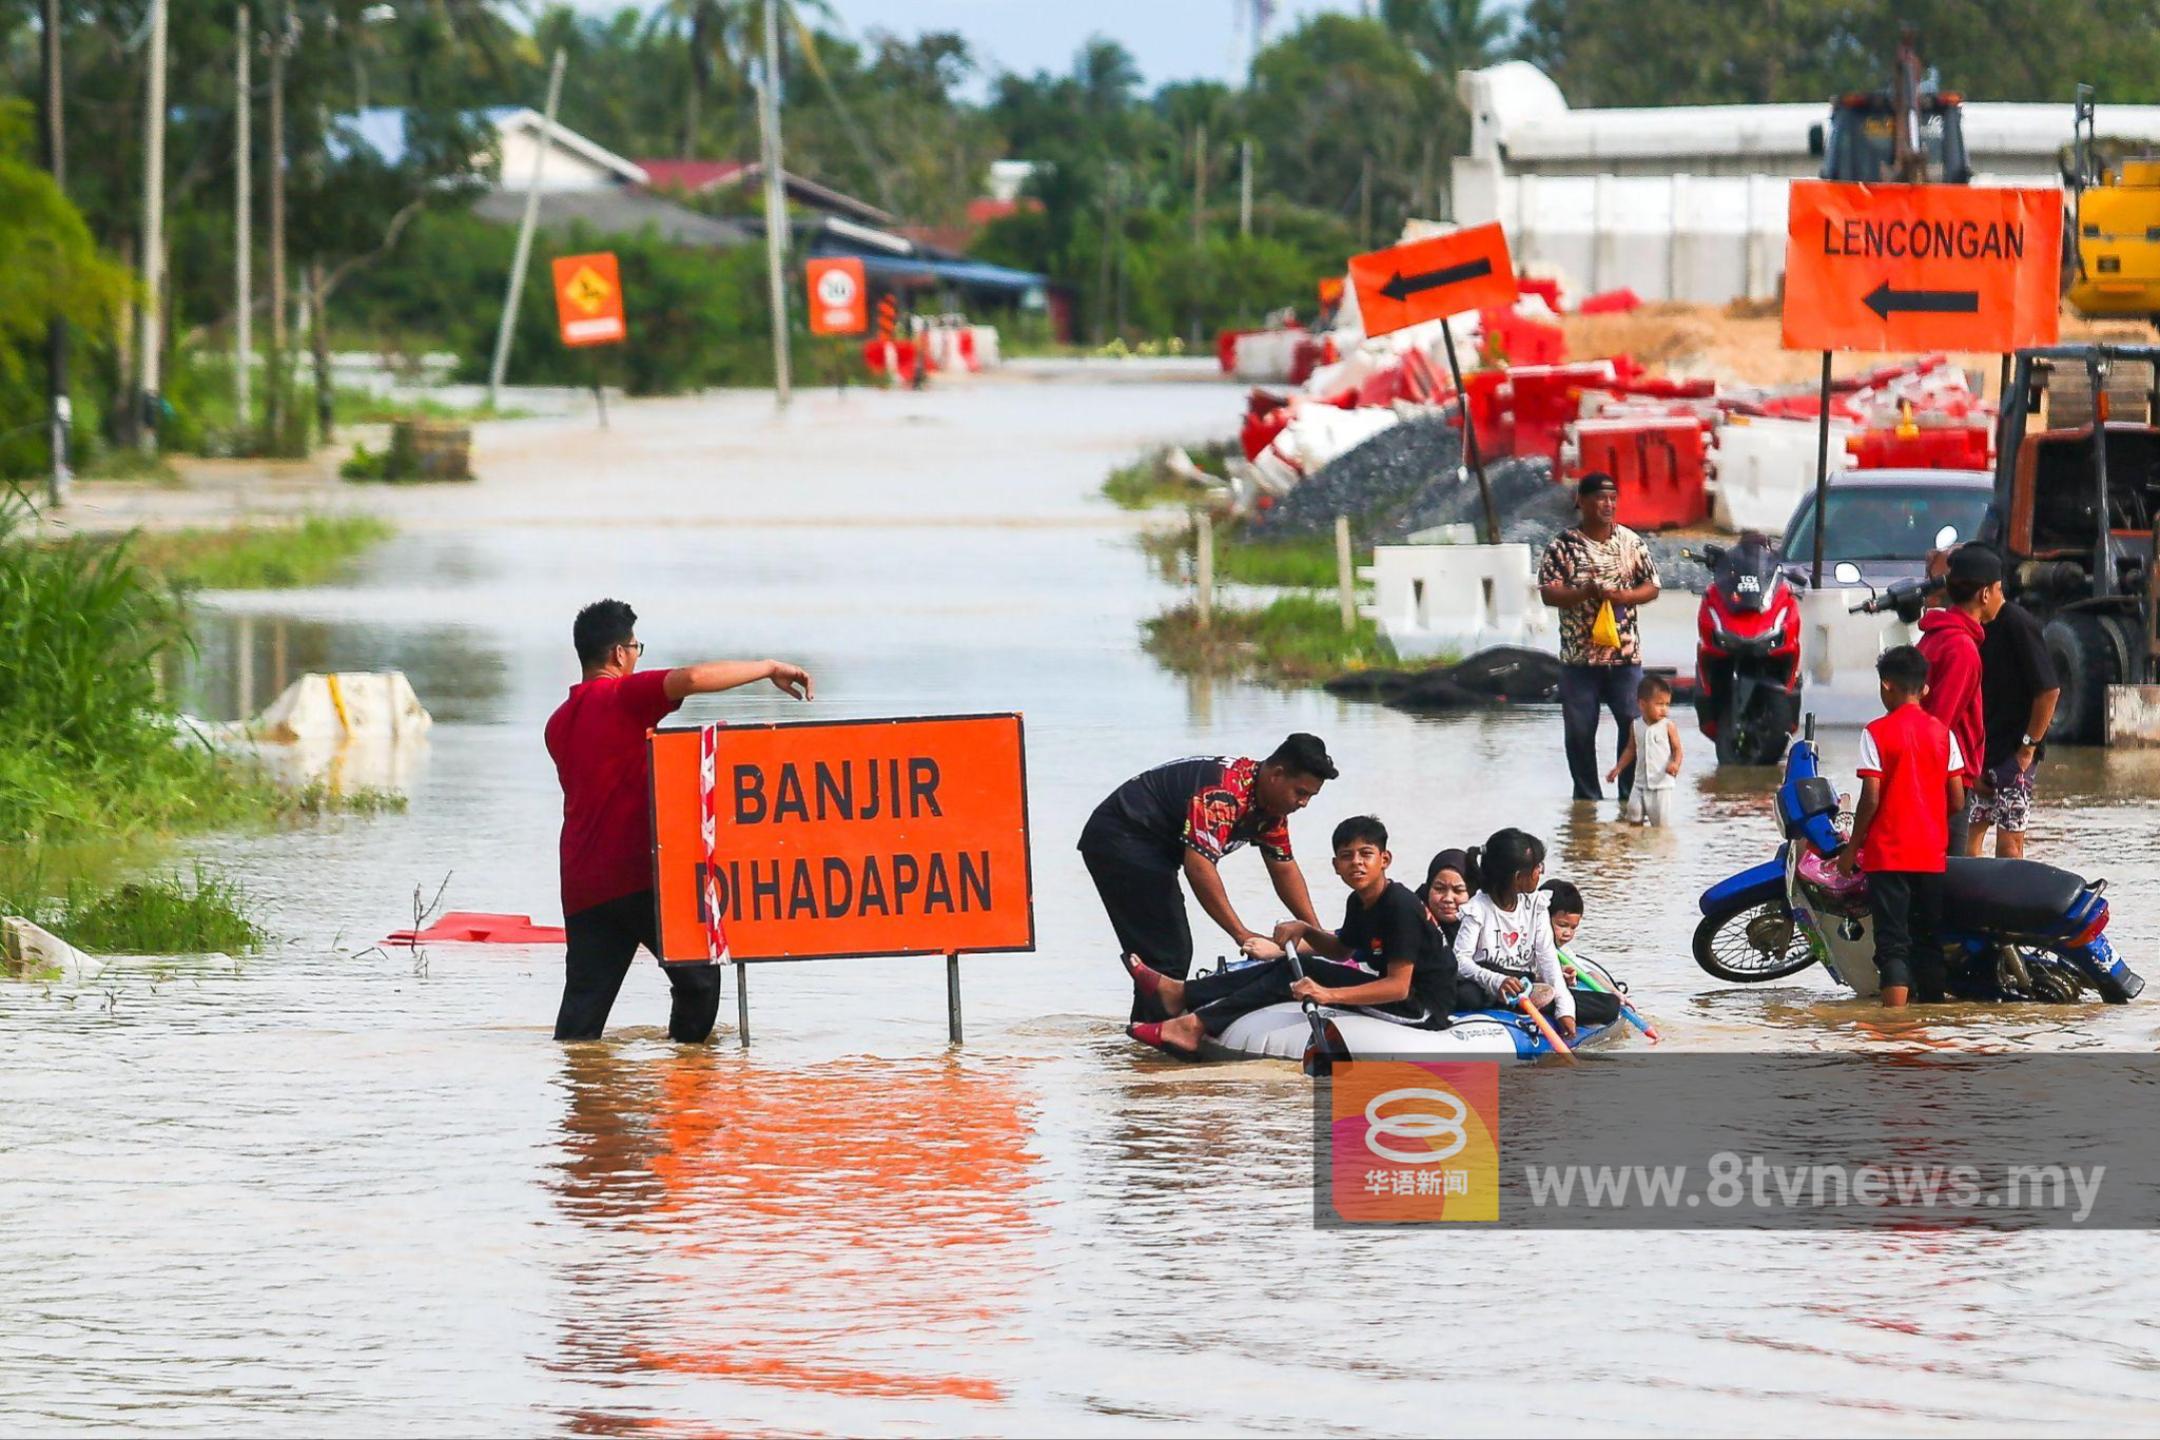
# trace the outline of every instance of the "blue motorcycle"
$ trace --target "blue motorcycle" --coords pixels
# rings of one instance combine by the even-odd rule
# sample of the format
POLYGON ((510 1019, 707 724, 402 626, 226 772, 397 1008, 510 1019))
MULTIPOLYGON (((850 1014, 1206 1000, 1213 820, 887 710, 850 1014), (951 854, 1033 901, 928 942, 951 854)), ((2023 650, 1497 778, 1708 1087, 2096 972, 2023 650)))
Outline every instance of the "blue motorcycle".
MULTIPOLYGON (((1783 840, 1776 857, 1718 883, 1702 895, 1693 953, 1702 970, 1729 983, 1756 983, 1783 978, 1818 963, 1863 999, 1879 993, 1864 876, 1843 876, 1832 863, 1846 843, 1836 786, 1822 774, 1810 716, 1806 736, 1789 747, 1775 805, 1783 840)), ((1948 993, 1957 999, 2077 1002, 2088 986, 2108 1003, 2124 1003, 2140 994, 2145 982, 2115 955, 2104 934, 2109 914, 2104 881, 2088 882, 2069 871, 2027 860, 1952 857, 1944 877, 1942 933, 1948 993)))

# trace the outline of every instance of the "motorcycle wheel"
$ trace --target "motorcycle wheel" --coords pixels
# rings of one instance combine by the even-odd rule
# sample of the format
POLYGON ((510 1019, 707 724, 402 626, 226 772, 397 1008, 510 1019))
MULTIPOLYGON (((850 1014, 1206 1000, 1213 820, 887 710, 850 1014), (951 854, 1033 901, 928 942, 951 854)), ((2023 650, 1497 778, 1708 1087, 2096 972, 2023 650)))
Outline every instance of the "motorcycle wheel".
POLYGON ((1776 980, 1795 974, 1815 962, 1807 937, 1782 898, 1764 902, 1734 901, 1707 914, 1694 932, 1693 953, 1699 967, 1712 976, 1733 983, 1747 984, 1776 980))
POLYGON ((2077 1003, 2082 995, 2083 987, 2079 979, 2056 966, 2043 964, 2030 967, 2033 997, 2045 1003, 2069 1004, 2077 1003))

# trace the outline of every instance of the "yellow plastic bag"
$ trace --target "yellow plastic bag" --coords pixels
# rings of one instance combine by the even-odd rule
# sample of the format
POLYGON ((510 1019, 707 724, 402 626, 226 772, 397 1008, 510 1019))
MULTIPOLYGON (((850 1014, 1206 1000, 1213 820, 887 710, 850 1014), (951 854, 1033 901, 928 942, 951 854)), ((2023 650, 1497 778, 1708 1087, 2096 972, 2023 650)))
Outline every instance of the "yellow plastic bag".
POLYGON ((1591 646, 1606 649, 1617 650, 1621 648, 1621 639, 1613 606, 1609 600, 1601 602, 1590 633, 1591 646))

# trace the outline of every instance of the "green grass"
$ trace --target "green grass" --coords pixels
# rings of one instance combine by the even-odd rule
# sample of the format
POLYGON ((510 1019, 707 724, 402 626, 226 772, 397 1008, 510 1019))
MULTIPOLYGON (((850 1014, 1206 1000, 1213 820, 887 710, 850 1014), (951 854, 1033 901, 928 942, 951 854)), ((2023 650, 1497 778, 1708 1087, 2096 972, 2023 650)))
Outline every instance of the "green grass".
POLYGON ((532 412, 514 407, 497 408, 485 403, 474 406, 457 406, 427 397, 391 397, 360 390, 342 389, 337 392, 335 403, 336 419, 339 424, 389 423, 414 419, 461 423, 528 418, 532 412))
POLYGON ((1350 670, 1401 664, 1393 648, 1371 620, 1360 617, 1352 629, 1344 630, 1336 600, 1292 594, 1255 611, 1216 606, 1210 627, 1201 629, 1193 605, 1183 605, 1144 623, 1146 650, 1176 672, 1254 679, 1287 687, 1313 684, 1350 670))
MULTIPOLYGON (((1138 510, 1162 506, 1195 504, 1205 497, 1205 489, 1172 471, 1167 463, 1170 449, 1166 447, 1130 464, 1114 469, 1104 483, 1102 493, 1121 508, 1138 510)), ((1225 462, 1237 447, 1231 442, 1183 447, 1198 469, 1217 479, 1225 478, 1225 462)))
POLYGON ((299 815, 314 816, 329 813, 365 814, 403 813, 409 808, 409 797, 399 791, 371 786, 361 786, 344 789, 334 788, 318 778, 289 793, 291 806, 299 815))
POLYGON ((393 526, 371 515, 309 516, 296 525, 243 527, 221 530, 189 530, 137 534, 130 544, 135 563, 176 585, 220 589, 268 589, 315 585, 337 576, 354 558, 394 534, 393 526))
POLYGON ((115 884, 72 878, 54 894, 32 880, 0 881, 0 912, 25 916, 71 944, 94 955, 245 954, 259 949, 270 936, 250 915, 256 903, 242 886, 225 876, 198 866, 188 880, 170 872, 115 884))
MULTIPOLYGON (((1218 582, 1309 589, 1335 589, 1339 579, 1332 536, 1293 540, 1241 540, 1238 527, 1220 523, 1216 526, 1215 572, 1218 582)), ((1193 566, 1194 534, 1188 527, 1146 534, 1141 544, 1158 562, 1166 579, 1189 578, 1193 566)))
POLYGON ((81 471, 82 479, 147 483, 167 487, 177 487, 182 484, 181 476, 170 460, 160 453, 146 453, 129 446, 107 446, 81 471))

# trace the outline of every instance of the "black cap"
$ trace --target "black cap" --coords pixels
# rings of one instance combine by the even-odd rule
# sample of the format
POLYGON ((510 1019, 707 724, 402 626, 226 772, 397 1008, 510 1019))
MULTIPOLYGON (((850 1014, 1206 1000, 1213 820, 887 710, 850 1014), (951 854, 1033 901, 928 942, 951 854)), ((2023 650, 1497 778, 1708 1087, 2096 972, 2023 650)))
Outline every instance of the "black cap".
POLYGON ((1604 493, 1618 494, 1618 486, 1613 477, 1607 473, 1594 471, 1581 476, 1577 487, 1578 497, 1584 497, 1604 493))
POLYGON ((1947 575, 1948 581, 1982 588, 2001 581, 2004 577, 2004 566, 2000 555, 1986 545, 1970 543, 1957 547, 1949 557, 1947 575))

